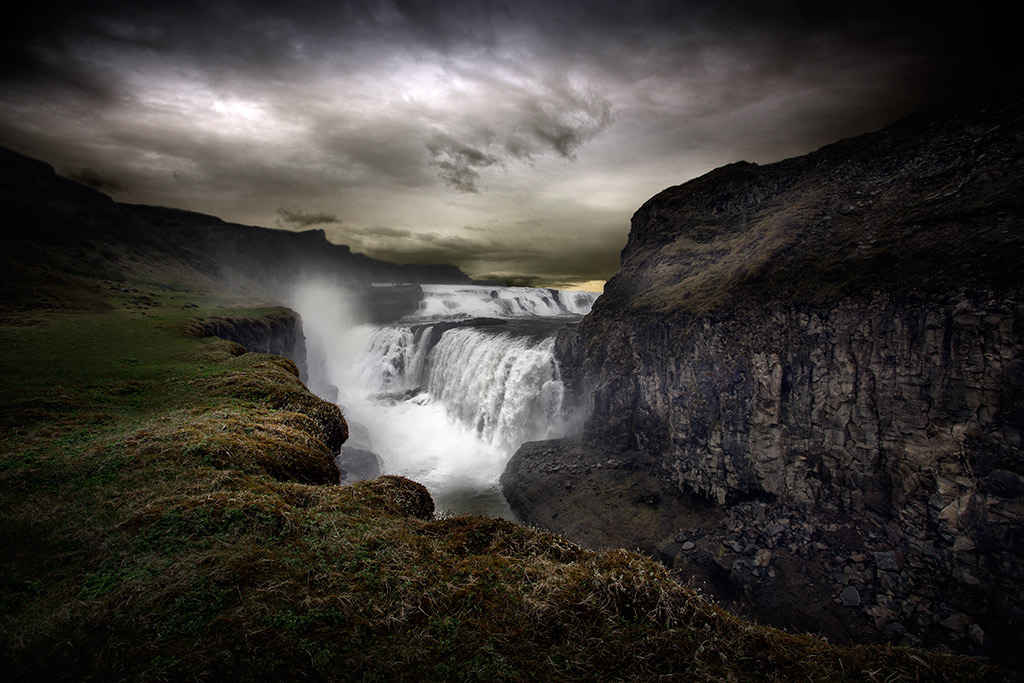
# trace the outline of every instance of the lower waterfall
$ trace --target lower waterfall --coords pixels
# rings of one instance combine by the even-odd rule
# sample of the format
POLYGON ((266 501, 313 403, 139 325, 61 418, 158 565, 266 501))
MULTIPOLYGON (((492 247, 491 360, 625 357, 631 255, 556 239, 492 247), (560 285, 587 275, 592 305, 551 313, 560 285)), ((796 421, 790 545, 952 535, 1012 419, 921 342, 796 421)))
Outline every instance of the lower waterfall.
POLYGON ((560 327, 576 323, 595 301, 597 294, 531 288, 426 286, 418 312, 389 325, 346 325, 319 312, 333 305, 308 294, 298 297, 295 306, 302 316, 308 345, 323 351, 327 381, 339 388, 337 400, 349 422, 351 437, 344 447, 376 452, 382 462, 382 473, 404 475, 427 486, 440 512, 513 517, 500 492, 498 480, 508 460, 522 442, 561 437, 573 431, 578 418, 565 402, 564 388, 553 353, 554 335, 560 327))

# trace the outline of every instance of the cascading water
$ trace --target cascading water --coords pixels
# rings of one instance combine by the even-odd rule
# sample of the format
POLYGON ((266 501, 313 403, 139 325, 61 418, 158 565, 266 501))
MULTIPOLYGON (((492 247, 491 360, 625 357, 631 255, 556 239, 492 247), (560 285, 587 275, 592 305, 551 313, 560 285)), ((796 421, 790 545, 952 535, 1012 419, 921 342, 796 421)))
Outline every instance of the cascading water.
POLYGON ((491 287, 456 285, 423 285, 424 299, 420 303, 419 310, 411 317, 418 319, 432 319, 482 317, 509 318, 536 318, 584 315, 589 312, 598 295, 596 293, 522 287, 491 287))
POLYGON ((307 343, 321 346, 326 354, 328 379, 339 388, 339 401, 351 425, 357 425, 347 446, 374 451, 381 457, 384 472, 408 476, 429 488, 439 509, 461 514, 478 513, 511 517, 497 482, 510 455, 525 441, 560 437, 569 432, 573 418, 564 402, 564 389, 553 353, 554 335, 558 328, 575 322, 591 308, 597 294, 546 289, 435 285, 423 286, 424 296, 417 312, 391 325, 358 325, 343 331, 319 332, 315 314, 298 305, 308 335, 307 343))
POLYGON ((485 443, 505 451, 517 448, 523 441, 550 438, 553 429, 558 430, 562 414, 563 387, 553 355, 553 338, 541 339, 505 333, 496 334, 470 328, 447 330, 432 352, 426 386, 445 405, 450 418, 473 428, 485 443))

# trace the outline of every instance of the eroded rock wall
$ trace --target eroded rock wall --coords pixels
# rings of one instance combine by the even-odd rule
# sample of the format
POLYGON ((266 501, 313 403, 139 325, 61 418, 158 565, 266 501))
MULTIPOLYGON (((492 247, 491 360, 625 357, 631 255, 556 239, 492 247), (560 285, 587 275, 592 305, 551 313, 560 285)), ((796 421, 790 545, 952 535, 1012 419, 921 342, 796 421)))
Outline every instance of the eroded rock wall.
MULTIPOLYGON (((732 515, 720 528, 701 530, 702 536, 717 537, 727 557, 717 565, 765 612, 780 607, 749 572, 770 566, 779 533, 802 550, 818 530, 824 547, 810 546, 814 555, 826 555, 813 599, 846 601, 850 619, 871 622, 851 629, 836 623, 833 635, 871 638, 871 624, 887 636, 919 642, 1013 637, 1023 614, 1024 468, 1020 452, 1024 413, 1024 298, 962 292, 946 305, 908 306, 883 295, 870 300, 847 300, 827 309, 780 308, 742 315, 624 320, 608 325, 586 360, 572 358, 587 342, 565 336, 560 346, 566 364, 585 363, 593 401, 592 434, 605 443, 630 435, 627 447, 658 456, 659 474, 677 490, 709 499, 732 515), (868 561, 852 583, 844 572, 852 554, 872 558, 882 552, 882 567, 868 561), (777 534, 745 537, 785 519, 777 534)), ((794 614, 784 619, 809 629, 815 624, 794 614)), ((679 552, 678 566, 692 564, 693 553, 679 552)), ((790 570, 802 571, 799 551, 790 570)), ((700 543, 713 553, 715 543, 700 543)))
POLYGON ((192 332, 197 336, 214 336, 241 344, 250 352, 265 353, 284 356, 292 360, 299 369, 300 379, 309 384, 309 361, 300 316, 290 309, 280 308, 261 315, 245 316, 221 316, 204 318, 194 321, 192 332))
MULTIPOLYGON (((630 433, 640 449, 673 454, 671 469, 674 482, 721 504, 764 494, 798 503, 835 506, 857 512, 886 512, 905 498, 904 489, 918 490, 918 473, 949 460, 949 473, 974 461, 976 480, 1015 464, 1021 443, 1024 324, 1021 299, 962 293, 948 305, 905 307, 882 296, 871 301, 849 300, 824 310, 774 309, 752 316, 619 323, 606 331, 602 350, 587 360, 594 408, 590 424, 594 429, 630 433), (883 472, 900 481, 878 478, 883 472)), ((942 494, 955 490, 954 480, 936 471, 942 494)))

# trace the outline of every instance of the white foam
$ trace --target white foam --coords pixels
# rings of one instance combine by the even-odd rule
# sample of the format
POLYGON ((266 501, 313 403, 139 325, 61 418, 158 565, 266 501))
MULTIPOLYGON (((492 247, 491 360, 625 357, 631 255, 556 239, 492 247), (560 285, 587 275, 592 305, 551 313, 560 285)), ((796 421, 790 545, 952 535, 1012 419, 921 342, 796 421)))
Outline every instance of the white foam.
POLYGON ((423 285, 424 298, 418 311, 408 319, 428 319, 433 320, 476 317, 511 318, 577 316, 588 313, 599 294, 592 292, 574 292, 540 288, 514 287, 491 287, 475 285, 423 285))

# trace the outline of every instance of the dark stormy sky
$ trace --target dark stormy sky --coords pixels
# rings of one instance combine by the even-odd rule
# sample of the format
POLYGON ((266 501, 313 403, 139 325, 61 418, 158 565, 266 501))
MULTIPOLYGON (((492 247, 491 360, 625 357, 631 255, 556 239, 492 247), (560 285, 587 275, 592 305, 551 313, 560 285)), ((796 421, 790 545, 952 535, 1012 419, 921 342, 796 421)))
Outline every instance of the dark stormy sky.
POLYGON ((297 230, 323 227, 331 240, 378 258, 404 262, 454 263, 473 275, 552 285, 597 287, 615 271, 632 212, 659 190, 739 159, 765 163, 808 152, 826 143, 873 129, 981 77, 1014 53, 1013 23, 976 3, 947 8, 933 3, 815 1, 430 2, 423 0, 207 2, 51 3, 27 2, 5 18, 0 59, 0 144, 52 163, 60 173, 93 185, 121 201, 175 206, 217 215, 232 221, 297 230))

